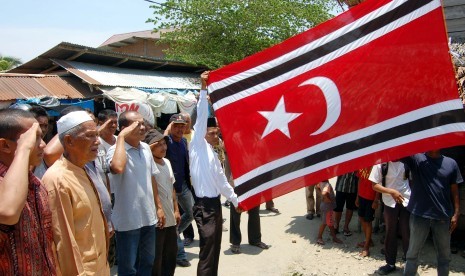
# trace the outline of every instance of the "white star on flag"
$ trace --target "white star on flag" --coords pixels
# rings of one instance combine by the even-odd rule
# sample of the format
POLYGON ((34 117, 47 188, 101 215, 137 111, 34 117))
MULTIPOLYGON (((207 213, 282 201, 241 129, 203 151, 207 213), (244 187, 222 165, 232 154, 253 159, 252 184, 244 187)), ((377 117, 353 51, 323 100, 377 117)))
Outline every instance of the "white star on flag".
POLYGON ((267 119, 268 121, 267 125, 262 135, 261 139, 262 139, 275 130, 279 130, 290 139, 290 134, 288 124, 303 113, 286 113, 285 106, 284 97, 282 96, 279 101, 277 105, 273 111, 258 111, 261 115, 267 119))

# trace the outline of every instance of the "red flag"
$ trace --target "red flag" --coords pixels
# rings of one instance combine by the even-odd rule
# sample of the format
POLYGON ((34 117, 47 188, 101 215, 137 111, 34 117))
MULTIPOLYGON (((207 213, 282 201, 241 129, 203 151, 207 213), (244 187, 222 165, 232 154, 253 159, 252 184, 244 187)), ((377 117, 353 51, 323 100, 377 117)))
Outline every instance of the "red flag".
POLYGON ((459 99, 447 41, 442 8, 439 0, 368 0, 333 19, 264 51, 211 73, 209 86, 210 96, 222 131, 241 207, 248 209, 270 199, 334 176, 382 162, 428 150, 463 144, 465 135, 464 110, 459 99))

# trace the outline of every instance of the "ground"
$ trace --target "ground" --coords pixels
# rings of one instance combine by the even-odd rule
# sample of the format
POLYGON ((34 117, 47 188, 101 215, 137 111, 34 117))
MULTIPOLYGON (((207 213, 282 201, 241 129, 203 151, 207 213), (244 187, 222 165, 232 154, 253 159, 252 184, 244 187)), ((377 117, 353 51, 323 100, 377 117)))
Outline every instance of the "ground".
MULTIPOLYGON (((289 276, 328 275, 377 275, 376 270, 381 266, 385 264, 384 257, 380 252, 382 246, 380 242, 381 234, 374 234, 375 247, 371 249, 371 256, 366 258, 359 257, 359 248, 356 248, 356 244, 364 239, 362 234, 357 232, 357 217, 355 213, 350 225, 353 235, 349 237, 338 235, 345 243, 341 245, 335 244, 330 240, 329 233, 325 230, 324 239, 326 243, 323 247, 316 244, 316 238, 321 219, 317 218, 310 220, 305 219, 306 212, 305 191, 301 189, 273 200, 282 214, 275 214, 265 210, 263 204, 260 212, 262 232, 262 241, 271 245, 270 249, 264 250, 248 245, 247 236, 247 214, 243 214, 241 225, 243 240, 241 246, 242 254, 235 255, 230 252, 229 232, 223 232, 219 269, 219 275, 226 276, 282 275, 289 276)), ((435 268, 436 258, 432 241, 428 240, 420 257, 421 266, 418 271, 420 275, 438 275, 435 268)), ((196 231, 195 242, 186 249, 188 258, 193 266, 187 268, 177 267, 174 275, 195 275, 198 258, 198 236, 196 231)), ((451 275, 465 275, 465 259, 458 254, 453 254, 450 266, 451 275)), ((223 206, 223 217, 227 219, 225 225, 229 230, 229 209, 223 206)), ((401 260, 400 243, 397 266, 403 268, 404 264, 401 260)), ((402 271, 398 268, 396 272, 389 275, 402 275, 402 271)), ((116 275, 116 269, 112 268, 112 275, 116 275)))

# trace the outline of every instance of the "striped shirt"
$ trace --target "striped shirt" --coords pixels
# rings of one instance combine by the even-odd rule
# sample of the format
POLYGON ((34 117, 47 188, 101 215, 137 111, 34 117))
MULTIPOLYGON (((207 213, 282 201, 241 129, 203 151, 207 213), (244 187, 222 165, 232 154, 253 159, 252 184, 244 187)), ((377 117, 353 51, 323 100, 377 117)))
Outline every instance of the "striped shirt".
POLYGON ((355 172, 351 172, 340 176, 337 179, 336 186, 335 190, 338 192, 353 193, 357 193, 357 189, 358 179, 355 172))

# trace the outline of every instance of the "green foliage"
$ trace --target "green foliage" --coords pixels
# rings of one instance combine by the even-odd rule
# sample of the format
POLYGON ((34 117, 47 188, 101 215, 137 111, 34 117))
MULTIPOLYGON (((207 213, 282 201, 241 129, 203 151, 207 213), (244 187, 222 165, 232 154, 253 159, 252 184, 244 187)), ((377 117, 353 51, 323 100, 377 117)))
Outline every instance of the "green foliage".
POLYGON ((217 68, 238 60, 267 48, 331 18, 329 12, 336 2, 332 0, 215 0, 211 1, 191 0, 168 0, 163 4, 150 6, 154 9, 154 16, 147 22, 154 22, 155 30, 164 29, 175 29, 171 32, 164 32, 159 43, 167 43, 171 46, 166 52, 167 58, 205 66, 212 68, 217 68))
POLYGON ((1 56, 0 54, 0 72, 5 71, 7 71, 21 64, 22 64, 21 60, 17 58, 8 56, 1 56))

